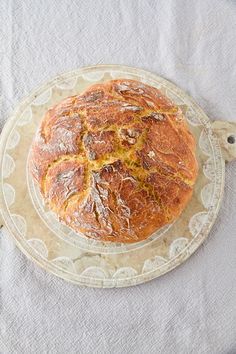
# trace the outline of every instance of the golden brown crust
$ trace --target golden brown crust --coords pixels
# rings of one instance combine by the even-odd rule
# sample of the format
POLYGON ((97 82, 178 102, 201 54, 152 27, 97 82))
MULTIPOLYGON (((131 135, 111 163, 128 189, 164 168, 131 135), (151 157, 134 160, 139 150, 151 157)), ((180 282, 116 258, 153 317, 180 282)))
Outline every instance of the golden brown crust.
POLYGON ((195 153, 195 143, 193 137, 189 131, 181 110, 168 99, 157 89, 132 80, 119 79, 92 86, 81 95, 70 97, 48 111, 45 116, 32 146, 30 165, 31 171, 51 209, 57 213, 62 221, 75 230, 98 240, 129 243, 145 239, 158 229, 178 217, 191 197, 198 169, 195 153))

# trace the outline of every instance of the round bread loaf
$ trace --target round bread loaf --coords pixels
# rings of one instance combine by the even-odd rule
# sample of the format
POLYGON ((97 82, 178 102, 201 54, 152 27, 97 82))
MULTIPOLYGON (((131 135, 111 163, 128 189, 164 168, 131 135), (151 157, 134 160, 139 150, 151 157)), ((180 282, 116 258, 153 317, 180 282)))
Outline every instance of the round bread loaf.
POLYGON ((32 145, 30 160, 30 168, 33 176, 39 185, 42 194, 50 209, 58 215, 60 220, 77 232, 98 240, 126 243, 137 242, 147 238, 159 228, 171 222, 178 217, 191 197, 194 183, 196 179, 198 167, 195 155, 195 143, 193 137, 189 131, 182 111, 157 89, 134 80, 120 79, 93 85, 80 95, 67 98, 47 112, 32 145))

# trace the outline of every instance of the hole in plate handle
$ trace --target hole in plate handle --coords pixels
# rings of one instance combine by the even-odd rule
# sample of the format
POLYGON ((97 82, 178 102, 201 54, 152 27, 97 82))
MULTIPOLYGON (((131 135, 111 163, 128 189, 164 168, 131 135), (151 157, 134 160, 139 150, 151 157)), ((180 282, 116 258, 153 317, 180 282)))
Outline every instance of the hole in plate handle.
POLYGON ((236 141, 236 137, 234 135, 230 135, 229 137, 228 135, 227 142, 230 144, 234 144, 236 141))

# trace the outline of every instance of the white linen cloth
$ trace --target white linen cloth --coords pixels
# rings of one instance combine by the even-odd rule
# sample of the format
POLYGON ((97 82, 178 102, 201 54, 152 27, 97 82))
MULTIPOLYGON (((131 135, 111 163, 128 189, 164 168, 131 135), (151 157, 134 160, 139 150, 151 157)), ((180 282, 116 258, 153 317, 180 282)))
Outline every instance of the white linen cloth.
MULTIPOLYGON (((219 215, 207 241, 186 263, 162 277, 137 287, 105 290, 101 289, 80 288, 48 274, 30 261, 16 248, 10 236, 2 229, 0 236, 0 353, 128 353, 181 353, 236 354, 236 161, 226 166, 226 183, 224 200, 219 215)), ((170 79, 193 96, 211 118, 236 121, 236 1, 206 0, 163 0, 159 1, 143 0, 82 0, 47 0, 1 0, 0 5, 0 118, 2 126, 16 104, 34 88, 60 73, 84 66, 101 63, 115 63, 141 67, 170 79)))

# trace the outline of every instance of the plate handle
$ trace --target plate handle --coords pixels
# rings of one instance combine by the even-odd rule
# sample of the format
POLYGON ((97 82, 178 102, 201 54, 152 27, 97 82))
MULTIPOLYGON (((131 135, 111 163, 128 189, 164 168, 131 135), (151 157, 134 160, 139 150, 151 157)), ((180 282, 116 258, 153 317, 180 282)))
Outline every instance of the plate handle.
POLYGON ((229 162, 235 159, 236 159, 236 122, 218 121, 213 121, 212 126, 213 130, 217 136, 219 140, 222 151, 223 158, 224 158, 226 162, 229 162))

